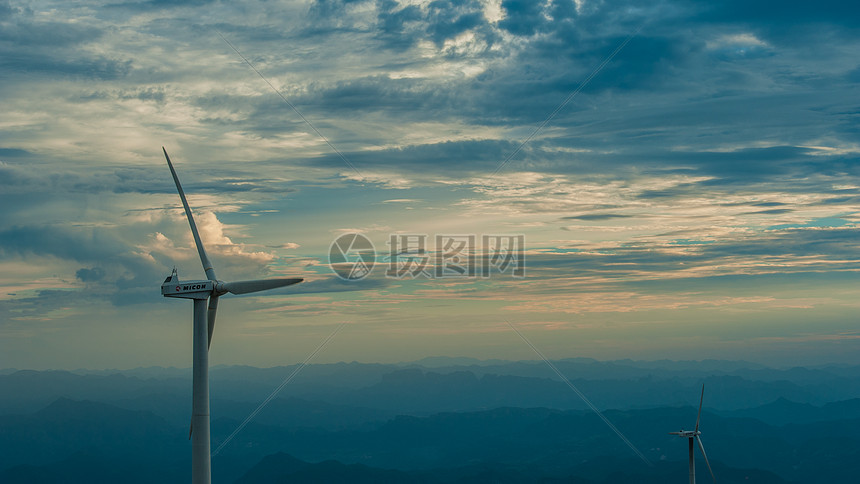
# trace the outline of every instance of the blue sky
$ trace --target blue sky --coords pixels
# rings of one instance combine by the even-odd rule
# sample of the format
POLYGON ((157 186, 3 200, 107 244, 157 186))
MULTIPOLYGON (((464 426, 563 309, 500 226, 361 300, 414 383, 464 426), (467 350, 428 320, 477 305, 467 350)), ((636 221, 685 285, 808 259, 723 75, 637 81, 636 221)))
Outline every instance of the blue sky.
POLYGON ((516 324, 550 358, 743 359, 783 365, 857 361, 858 290, 860 11, 846 2, 785 2, 775 11, 769 2, 483 1, 163 1, 0 2, 0 321, 0 368, 121 368, 158 365, 190 366, 190 303, 161 298, 158 286, 174 265, 187 280, 204 277, 160 148, 166 146, 182 179, 218 275, 225 280, 277 276, 304 277, 307 281, 267 296, 224 299, 212 348, 212 364, 278 365, 300 361, 343 321, 349 323, 316 361, 403 361, 434 355, 519 359, 535 357, 505 322, 516 324), (523 234, 525 238, 526 278, 497 273, 487 279, 391 279, 378 267, 366 280, 341 282, 326 264, 331 241, 349 231, 364 233, 383 254, 390 234, 523 234), (226 38, 307 120, 303 120, 221 37, 226 38))

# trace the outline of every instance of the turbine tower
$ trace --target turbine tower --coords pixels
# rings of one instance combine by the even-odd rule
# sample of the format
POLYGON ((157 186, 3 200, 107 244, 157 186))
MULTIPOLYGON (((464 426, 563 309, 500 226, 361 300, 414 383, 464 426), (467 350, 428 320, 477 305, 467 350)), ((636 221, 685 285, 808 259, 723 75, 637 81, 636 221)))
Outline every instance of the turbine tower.
POLYGON ((219 281, 204 248, 189 206, 177 175, 165 149, 162 147, 168 165, 183 205, 207 280, 180 281, 175 268, 172 273, 161 286, 161 293, 166 297, 193 299, 193 379, 192 412, 190 438, 192 442, 192 484, 211 484, 208 358, 208 350, 211 343, 219 297, 227 293, 236 294, 246 294, 285 286, 302 282, 302 278, 283 278, 229 282, 219 281))
POLYGON ((689 480, 690 484, 695 484, 695 473, 694 450, 694 440, 697 442, 713 480, 716 484, 716 479, 709 463, 705 450, 701 441, 699 427, 703 400, 704 388, 703 384, 695 430, 691 431, 680 430, 679 432, 670 432, 670 434, 688 438, 689 456, 689 480))

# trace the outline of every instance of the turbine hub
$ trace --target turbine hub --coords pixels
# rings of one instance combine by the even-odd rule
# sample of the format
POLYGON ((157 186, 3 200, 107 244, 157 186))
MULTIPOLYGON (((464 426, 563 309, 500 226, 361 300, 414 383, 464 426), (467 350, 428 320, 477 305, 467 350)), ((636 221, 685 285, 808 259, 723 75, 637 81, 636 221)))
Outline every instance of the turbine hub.
POLYGON ((213 295, 218 296, 224 295, 225 294, 229 292, 225 287, 225 283, 223 281, 217 280, 212 282, 214 283, 213 287, 213 295))

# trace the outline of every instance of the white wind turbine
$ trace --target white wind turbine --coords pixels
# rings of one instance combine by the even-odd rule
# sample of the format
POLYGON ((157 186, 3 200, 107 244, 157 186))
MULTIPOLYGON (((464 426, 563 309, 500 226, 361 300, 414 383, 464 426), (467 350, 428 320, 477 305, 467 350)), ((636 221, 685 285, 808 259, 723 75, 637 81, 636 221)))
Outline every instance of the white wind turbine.
POLYGON ((695 430, 691 431, 680 430, 679 432, 670 432, 670 434, 688 438, 689 440, 689 480, 690 484, 695 484, 694 442, 694 440, 697 442, 713 480, 716 484, 716 479, 709 463, 705 450, 701 441, 699 427, 703 400, 704 388, 703 384, 695 430))
POLYGON ((172 273, 161 286, 163 296, 168 297, 192 299, 194 303, 193 310, 193 384, 191 429, 192 451, 192 484, 211 484, 209 393, 208 366, 208 348, 211 343, 219 297, 227 293, 236 294, 246 294, 285 286, 302 282, 302 278, 284 278, 230 282, 223 282, 217 279, 212 265, 207 256, 185 195, 170 159, 163 146, 163 151, 182 202, 207 279, 190 281, 179 281, 175 267, 172 273))

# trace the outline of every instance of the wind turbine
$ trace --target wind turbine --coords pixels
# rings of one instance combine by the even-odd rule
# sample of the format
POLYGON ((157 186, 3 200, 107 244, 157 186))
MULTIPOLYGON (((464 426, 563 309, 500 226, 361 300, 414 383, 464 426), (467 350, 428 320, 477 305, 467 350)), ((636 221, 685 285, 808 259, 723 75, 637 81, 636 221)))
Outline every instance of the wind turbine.
POLYGON ((162 148, 183 205, 206 276, 207 280, 180 281, 175 267, 172 273, 160 287, 164 297, 193 299, 193 376, 192 413, 190 437, 192 441, 192 484, 211 484, 208 356, 208 351, 212 337, 219 298, 226 293, 237 294, 246 294, 285 286, 302 282, 302 278, 283 278, 226 282, 218 280, 201 240, 189 206, 177 175, 165 149, 162 148))
POLYGON ((716 484, 716 479, 709 463, 705 450, 701 441, 699 427, 703 400, 704 388, 703 384, 695 430, 691 431, 680 430, 679 432, 670 432, 671 435, 677 435, 681 437, 685 437, 689 439, 689 478, 690 484, 695 484, 694 442, 694 440, 697 442, 713 480, 716 484))

